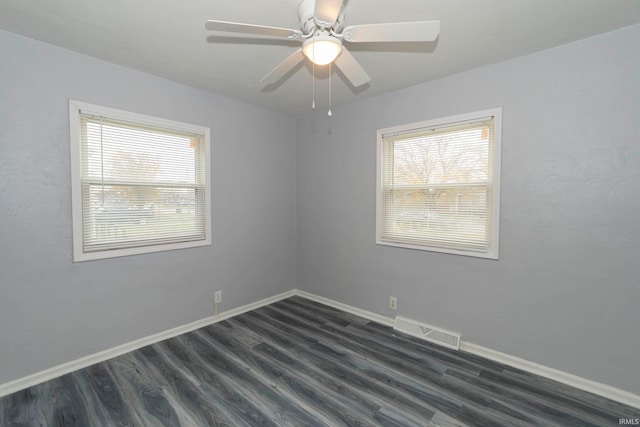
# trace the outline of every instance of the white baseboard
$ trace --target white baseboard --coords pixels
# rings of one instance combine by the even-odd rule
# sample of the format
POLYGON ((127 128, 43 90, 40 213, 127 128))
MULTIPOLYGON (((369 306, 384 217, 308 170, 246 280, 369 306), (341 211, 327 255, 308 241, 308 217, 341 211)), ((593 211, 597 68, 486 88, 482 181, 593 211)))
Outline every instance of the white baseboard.
MULTIPOLYGON (((300 296, 388 326, 393 326, 394 319, 304 291, 294 289, 256 302, 223 312, 216 316, 209 317, 155 334, 72 361, 50 368, 16 380, 0 385, 0 397, 4 396, 63 375, 172 337, 192 331, 281 300, 293 296, 300 296)), ((460 350, 464 351, 568 385, 640 409, 640 395, 538 364, 524 359, 461 340, 460 350)))
POLYGON ((7 395, 46 381, 121 355, 148 345, 174 337, 221 321, 295 295, 295 290, 292 290, 249 304, 226 311, 214 316, 205 318, 158 333, 151 335, 62 364, 0 385, 0 397, 7 395))
POLYGON ((393 318, 388 317, 339 302, 304 291, 296 290, 295 293, 296 295, 344 311, 388 326, 393 326, 394 322, 393 318))
MULTIPOLYGON (((635 394, 627 391, 571 374, 504 353, 461 340, 460 345, 460 350, 531 373, 592 393, 640 409, 640 395, 635 394)), ((294 294, 351 313, 388 326, 393 326, 394 319, 342 303, 304 291, 297 290, 294 294)))
POLYGON ((640 395, 635 394, 627 391, 594 381, 572 374, 542 365, 505 353, 494 350, 472 343, 461 341, 460 350, 464 351, 534 374, 568 385, 576 388, 585 391, 640 409, 640 395))

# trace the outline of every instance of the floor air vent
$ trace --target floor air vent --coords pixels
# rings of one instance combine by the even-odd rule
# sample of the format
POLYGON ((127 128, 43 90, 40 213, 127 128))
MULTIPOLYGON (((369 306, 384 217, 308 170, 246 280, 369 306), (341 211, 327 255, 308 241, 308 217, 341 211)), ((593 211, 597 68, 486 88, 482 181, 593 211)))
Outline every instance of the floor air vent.
POLYGON ((448 331, 409 319, 403 317, 397 316, 394 322, 394 329, 412 336, 450 348, 457 350, 459 349, 460 339, 460 334, 448 331))

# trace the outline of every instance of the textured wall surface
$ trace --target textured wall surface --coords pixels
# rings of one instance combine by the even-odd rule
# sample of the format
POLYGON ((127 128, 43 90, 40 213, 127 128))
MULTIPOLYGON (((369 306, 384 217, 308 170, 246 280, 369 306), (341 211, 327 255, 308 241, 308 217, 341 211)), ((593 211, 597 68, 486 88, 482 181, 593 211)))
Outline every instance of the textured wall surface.
POLYGON ((222 310, 228 310, 296 287, 295 226, 295 121, 291 117, 243 104, 2 31, 0 35, 0 384, 105 349, 212 315, 214 290, 223 290, 222 310), (210 127, 212 136, 213 246, 79 263, 72 263, 72 240, 68 100, 72 99, 210 127))
POLYGON ((323 111, 301 117, 298 123, 298 288, 384 315, 402 315, 462 333, 462 339, 636 393, 640 392, 640 330, 637 323, 640 299, 640 263, 637 258, 640 241, 640 152, 640 26, 635 26, 536 54, 481 68, 335 109, 332 119, 323 111), (496 261, 375 245, 375 195, 376 129, 486 109, 503 107, 502 191, 500 260, 496 261), (390 295, 398 296, 398 312, 387 309, 390 295))

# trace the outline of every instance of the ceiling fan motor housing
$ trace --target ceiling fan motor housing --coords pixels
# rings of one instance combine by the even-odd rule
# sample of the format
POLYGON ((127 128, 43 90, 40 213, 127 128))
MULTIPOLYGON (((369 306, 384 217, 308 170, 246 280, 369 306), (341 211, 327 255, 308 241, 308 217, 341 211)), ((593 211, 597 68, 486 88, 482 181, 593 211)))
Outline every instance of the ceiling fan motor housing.
POLYGON ((343 25, 344 13, 344 9, 340 11, 340 13, 335 23, 331 25, 333 23, 325 23, 317 21, 315 17, 315 0, 302 0, 298 6, 298 14, 300 25, 300 27, 304 34, 312 34, 317 29, 325 28, 327 29, 332 28, 337 33, 341 32, 343 25))

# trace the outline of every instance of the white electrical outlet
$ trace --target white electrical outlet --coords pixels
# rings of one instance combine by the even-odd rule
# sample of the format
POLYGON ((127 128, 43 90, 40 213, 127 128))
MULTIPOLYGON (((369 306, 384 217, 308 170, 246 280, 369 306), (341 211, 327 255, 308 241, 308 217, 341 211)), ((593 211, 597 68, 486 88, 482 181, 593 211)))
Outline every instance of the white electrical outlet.
POLYGON ((214 302, 216 303, 220 303, 222 300, 222 291, 215 291, 214 296, 214 302))
POLYGON ((393 296, 392 295, 389 299, 389 308, 393 310, 397 310, 397 298, 393 296))

